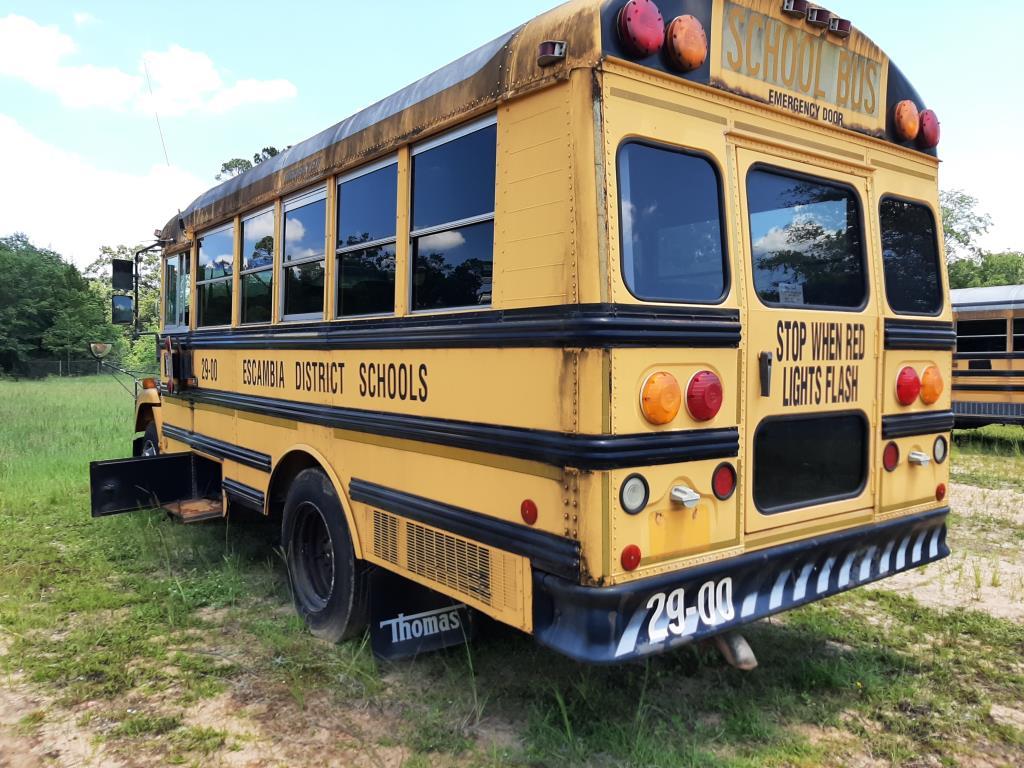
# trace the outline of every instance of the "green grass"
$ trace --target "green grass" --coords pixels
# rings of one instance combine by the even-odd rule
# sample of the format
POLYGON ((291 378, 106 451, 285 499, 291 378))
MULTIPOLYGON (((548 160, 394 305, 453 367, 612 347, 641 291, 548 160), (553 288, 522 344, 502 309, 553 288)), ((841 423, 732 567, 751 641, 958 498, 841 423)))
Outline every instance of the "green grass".
POLYGON ((1024 427, 1014 426, 990 425, 979 429, 957 430, 954 434, 951 471, 951 477, 955 482, 997 489, 1008 489, 1024 492, 1024 427))
MULTIPOLYGON (((451 649, 403 664, 377 664, 363 639, 331 647, 312 639, 291 612, 284 571, 265 524, 213 524, 184 527, 153 511, 93 521, 88 514, 88 461, 128 453, 132 404, 111 381, 99 378, 0 384, 0 654, 0 671, 48 696, 51 708, 27 714, 19 729, 35 731, 57 717, 69 717, 116 755, 142 755, 152 762, 204 765, 249 739, 222 722, 194 722, 196 708, 224 699, 231 714, 256 701, 273 714, 251 722, 274 757, 274 744, 310 744, 305 763, 322 762, 322 729, 361 736, 368 751, 402 747, 406 765, 636 766, 812 766, 874 760, 896 765, 952 765, 969 755, 983 755, 992 764, 1015 764, 1024 747, 1024 733, 989 717, 992 704, 1020 709, 1024 700, 1024 627, 961 609, 939 612, 888 592, 861 590, 757 624, 746 633, 762 665, 750 675, 731 670, 706 645, 689 648, 639 664, 608 668, 582 667, 547 651, 513 630, 487 622, 473 647, 451 649)), ((979 448, 974 439, 954 452, 954 472, 963 455, 1006 458, 1006 446, 979 448)))

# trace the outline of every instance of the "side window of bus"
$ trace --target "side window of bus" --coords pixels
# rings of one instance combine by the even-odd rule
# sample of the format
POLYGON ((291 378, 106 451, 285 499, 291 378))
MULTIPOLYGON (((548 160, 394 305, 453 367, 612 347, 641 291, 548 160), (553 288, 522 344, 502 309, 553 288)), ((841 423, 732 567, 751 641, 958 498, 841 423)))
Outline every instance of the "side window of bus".
POLYGON ((635 142, 622 144, 618 154, 618 182, 620 201, 621 254, 623 278, 629 291, 640 300, 675 302, 713 303, 724 299, 727 284, 719 178, 715 167, 706 158, 676 150, 635 142))
POLYGON ((164 329, 187 328, 189 324, 190 282, 190 257, 188 253, 168 256, 165 260, 164 295, 164 329))
POLYGON ((356 173, 340 181, 338 188, 337 279, 336 317, 376 314, 394 313, 395 291, 397 198, 397 162, 391 162, 382 167, 356 173))
POLYGON ((234 255, 234 225, 228 225, 202 235, 199 239, 199 250, 197 280, 197 303, 198 307, 197 326, 201 327, 227 325, 231 324, 232 304, 232 282, 234 255))
POLYGON ((323 316, 326 222, 326 188, 321 188, 284 201, 283 259, 283 307, 282 316, 284 320, 317 319, 323 316))
POLYGON ((273 284, 273 263, 276 232, 274 210, 269 209, 244 218, 241 222, 241 234, 242 248, 240 273, 241 277, 241 324, 269 323, 272 318, 273 284))
POLYGON ((748 172, 747 189, 750 236, 755 289, 762 302, 769 305, 807 308, 860 309, 867 301, 867 284, 859 199, 852 188, 826 180, 789 174, 782 171, 757 168, 748 172))
POLYGON ((1024 352, 1024 318, 1013 319, 1013 352, 1024 352))
POLYGON ((943 303, 936 229, 934 216, 928 206, 901 199, 886 197, 880 203, 879 212, 887 301, 895 313, 935 315, 941 311, 943 303))
POLYGON ((412 194, 412 310, 428 310, 490 305, 492 289, 497 126, 492 119, 414 148, 412 194))
POLYGON ((1007 319, 989 319, 987 320, 960 320, 956 321, 957 352, 1007 352, 1007 319))

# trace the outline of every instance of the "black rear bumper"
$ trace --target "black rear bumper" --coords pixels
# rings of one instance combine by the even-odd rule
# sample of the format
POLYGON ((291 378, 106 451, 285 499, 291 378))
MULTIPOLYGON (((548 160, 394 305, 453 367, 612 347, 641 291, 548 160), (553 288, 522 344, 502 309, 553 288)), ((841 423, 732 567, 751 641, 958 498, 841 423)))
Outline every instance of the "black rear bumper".
POLYGON ((549 574, 534 572, 534 635, 540 643, 580 661, 591 663, 614 663, 651 655, 755 621, 943 558, 949 555, 946 539, 947 508, 788 544, 669 574, 603 588, 581 586, 549 574))

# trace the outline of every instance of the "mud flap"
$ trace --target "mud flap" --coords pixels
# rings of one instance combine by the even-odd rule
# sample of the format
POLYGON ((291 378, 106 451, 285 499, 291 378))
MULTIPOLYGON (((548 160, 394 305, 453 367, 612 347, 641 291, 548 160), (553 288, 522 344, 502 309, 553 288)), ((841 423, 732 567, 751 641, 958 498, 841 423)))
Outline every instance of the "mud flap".
POLYGON ((474 611, 462 603, 380 568, 374 568, 370 575, 370 619, 371 647, 377 657, 388 661, 414 657, 420 654, 466 643, 473 639, 476 633, 476 622, 474 611))

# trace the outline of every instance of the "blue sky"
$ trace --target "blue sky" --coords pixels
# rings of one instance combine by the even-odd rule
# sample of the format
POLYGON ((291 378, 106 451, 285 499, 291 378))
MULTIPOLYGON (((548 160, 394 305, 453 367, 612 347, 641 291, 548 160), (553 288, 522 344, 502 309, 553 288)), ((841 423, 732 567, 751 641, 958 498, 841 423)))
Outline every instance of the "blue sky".
MULTIPOLYGON (((142 241, 209 185, 223 160, 250 155, 268 143, 281 147, 302 140, 554 5, 550 0, 499 3, 450 0, 443 2, 310 3, 136 2, 6 0, 0 6, 0 140, 7 155, 0 165, 0 235, 19 230, 85 264, 101 244, 142 241), (171 167, 166 166, 152 112, 153 100, 159 106, 171 167), (157 94, 150 100, 142 77, 145 60, 157 94)), ((1024 9, 1010 0, 974 4, 921 0, 835 0, 827 5, 869 34, 901 67, 942 120, 942 185, 968 189, 996 219, 986 247, 1024 249, 1017 211, 1024 157, 1015 129, 1024 123, 1023 89, 1004 72, 1021 45, 1024 9)))

